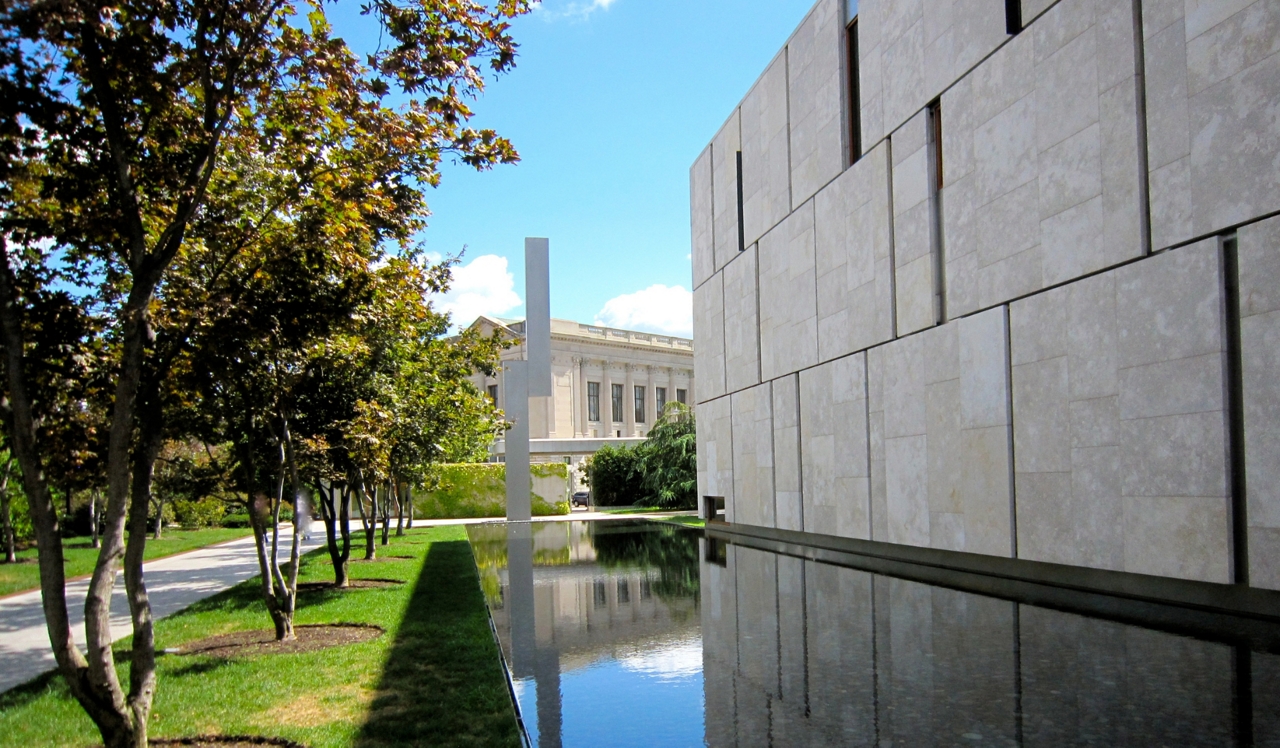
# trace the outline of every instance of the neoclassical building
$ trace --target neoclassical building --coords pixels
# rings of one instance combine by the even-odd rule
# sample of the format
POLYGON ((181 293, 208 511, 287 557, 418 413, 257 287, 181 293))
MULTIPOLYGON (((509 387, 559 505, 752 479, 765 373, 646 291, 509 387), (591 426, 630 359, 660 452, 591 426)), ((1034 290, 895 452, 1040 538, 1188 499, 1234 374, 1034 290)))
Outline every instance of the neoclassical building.
MULTIPOLYGON (((618 329, 553 318, 551 325, 552 366, 555 392, 553 397, 530 399, 531 459, 536 462, 563 460, 575 465, 609 440, 634 441, 645 437, 667 402, 694 403, 693 342, 687 338, 618 329)), ((524 333, 524 321, 481 316, 470 325, 486 335, 496 334, 521 342, 524 333)), ((472 381, 481 391, 489 393, 500 408, 505 407, 501 372, 495 378, 477 374, 472 381)), ((503 361, 525 358, 524 343, 519 342, 503 352, 503 361)), ((505 453, 501 440, 495 446, 496 457, 505 453)))

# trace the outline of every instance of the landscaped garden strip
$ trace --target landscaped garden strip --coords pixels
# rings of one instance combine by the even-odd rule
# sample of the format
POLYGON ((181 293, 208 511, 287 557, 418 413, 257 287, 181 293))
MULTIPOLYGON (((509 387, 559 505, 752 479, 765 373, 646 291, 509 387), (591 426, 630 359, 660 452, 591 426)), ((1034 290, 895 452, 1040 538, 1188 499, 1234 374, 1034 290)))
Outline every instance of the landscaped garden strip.
MULTIPOLYGON (((517 726, 464 528, 456 526, 413 530, 380 550, 380 555, 409 555, 413 558, 350 564, 352 578, 404 579, 405 585, 310 592, 301 595, 295 620, 299 624, 375 624, 387 632, 374 640, 316 651, 231 657, 167 654, 158 658, 159 689, 151 723, 152 738, 213 734, 279 736, 316 748, 399 746, 519 746, 517 726)), ((88 718, 70 696, 61 678, 51 674, 0 696, 0 746, 89 746, 101 741, 88 718)), ((157 623, 157 648, 175 648, 219 634, 271 627, 257 580, 250 580, 157 623)), ((323 548, 304 557, 299 579, 306 582, 331 582, 333 573, 323 548)), ((127 659, 118 657, 122 678, 127 678, 127 659)), ((118 652, 127 651, 128 640, 116 644, 118 652)))

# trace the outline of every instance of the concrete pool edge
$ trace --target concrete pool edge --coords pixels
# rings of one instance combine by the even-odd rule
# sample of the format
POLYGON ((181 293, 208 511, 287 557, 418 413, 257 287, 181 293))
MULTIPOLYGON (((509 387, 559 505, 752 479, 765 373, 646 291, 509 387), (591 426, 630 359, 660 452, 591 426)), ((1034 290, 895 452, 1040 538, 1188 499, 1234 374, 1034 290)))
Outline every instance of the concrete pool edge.
MULTIPOLYGON (((511 703, 522 745, 525 748, 532 748, 532 743, 519 706, 519 702, 515 692, 510 665, 506 659, 488 601, 484 600, 484 606, 486 619, 497 653, 507 687, 507 694, 511 703)), ((478 561, 475 556, 475 550, 468 537, 468 549, 472 558, 476 584, 481 593, 483 599, 484 594, 478 561)))
POLYGON ((840 565, 850 565, 889 575, 1086 613, 1090 615, 1183 630, 1216 639, 1245 637, 1264 650, 1280 652, 1280 593, 1267 590, 1153 577, 1124 572, 1088 569, 1041 562, 898 545, 810 533, 708 521, 705 537, 840 565))

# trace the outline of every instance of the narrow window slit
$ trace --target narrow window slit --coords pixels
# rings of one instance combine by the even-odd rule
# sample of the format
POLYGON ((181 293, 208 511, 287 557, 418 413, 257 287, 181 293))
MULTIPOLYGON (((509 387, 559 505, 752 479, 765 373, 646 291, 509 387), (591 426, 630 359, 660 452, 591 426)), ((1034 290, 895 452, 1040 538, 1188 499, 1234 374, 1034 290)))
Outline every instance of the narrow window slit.
POLYGON ((847 26, 847 45, 848 101, 849 145, 850 163, 856 162, 862 155, 862 138, 860 108, 860 81, 859 54, 856 9, 856 4, 851 2, 853 9, 852 17, 847 26))
POLYGON ((1015 35, 1019 33, 1023 30, 1021 0, 1005 0, 1006 30, 1009 35, 1015 35))
POLYGON ((738 251, 741 252, 745 251, 745 228, 743 210, 743 205, 744 201, 743 194, 743 168, 742 151, 736 151, 736 175, 737 205, 738 251))
POLYGON ((933 258, 934 320, 936 324, 942 324, 947 320, 945 282, 945 268, 943 230, 943 198, 942 191, 944 184, 943 159, 943 143, 941 102, 939 98, 929 104, 927 110, 927 154, 929 197, 931 216, 931 241, 933 258))

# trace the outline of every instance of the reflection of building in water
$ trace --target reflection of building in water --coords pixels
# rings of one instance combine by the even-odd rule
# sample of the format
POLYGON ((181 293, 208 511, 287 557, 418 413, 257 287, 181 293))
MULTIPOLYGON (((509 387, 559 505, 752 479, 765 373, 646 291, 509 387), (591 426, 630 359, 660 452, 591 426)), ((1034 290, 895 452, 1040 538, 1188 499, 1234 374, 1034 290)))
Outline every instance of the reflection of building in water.
MULTIPOLYGON (((538 648, 556 648, 565 659, 564 669, 586 665, 598 658, 626 648, 629 644, 682 632, 698 632, 698 598, 664 598, 653 591, 660 574, 652 568, 607 568, 599 564, 584 523, 538 523, 532 527, 534 626, 538 648)), ((509 629, 511 623, 509 607, 501 604, 493 607, 494 622, 500 632, 509 629)), ((504 602, 510 594, 510 570, 499 572, 504 602)))
MULTIPOLYGON (((695 639, 699 636, 699 599, 692 587, 683 595, 664 595, 662 572, 642 562, 648 536, 667 538, 678 528, 653 525, 649 531, 630 528, 629 533, 645 536, 640 542, 614 544, 608 557, 619 564, 607 567, 598 548, 586 523, 512 523, 470 527, 469 533, 502 649, 514 678, 524 689, 533 678, 533 703, 520 695, 521 717, 536 735, 539 748, 559 748, 563 724, 561 674, 624 653, 643 651, 661 642, 695 639)), ((688 573, 696 565, 689 537, 688 573)))
POLYGON ((922 746, 945 745, 1040 746, 1211 746, 1280 745, 1280 656, 1250 651, 1249 647, 1187 637, 730 545, 723 565, 704 563, 701 583, 707 745, 759 745, 770 735, 773 745, 922 746))

